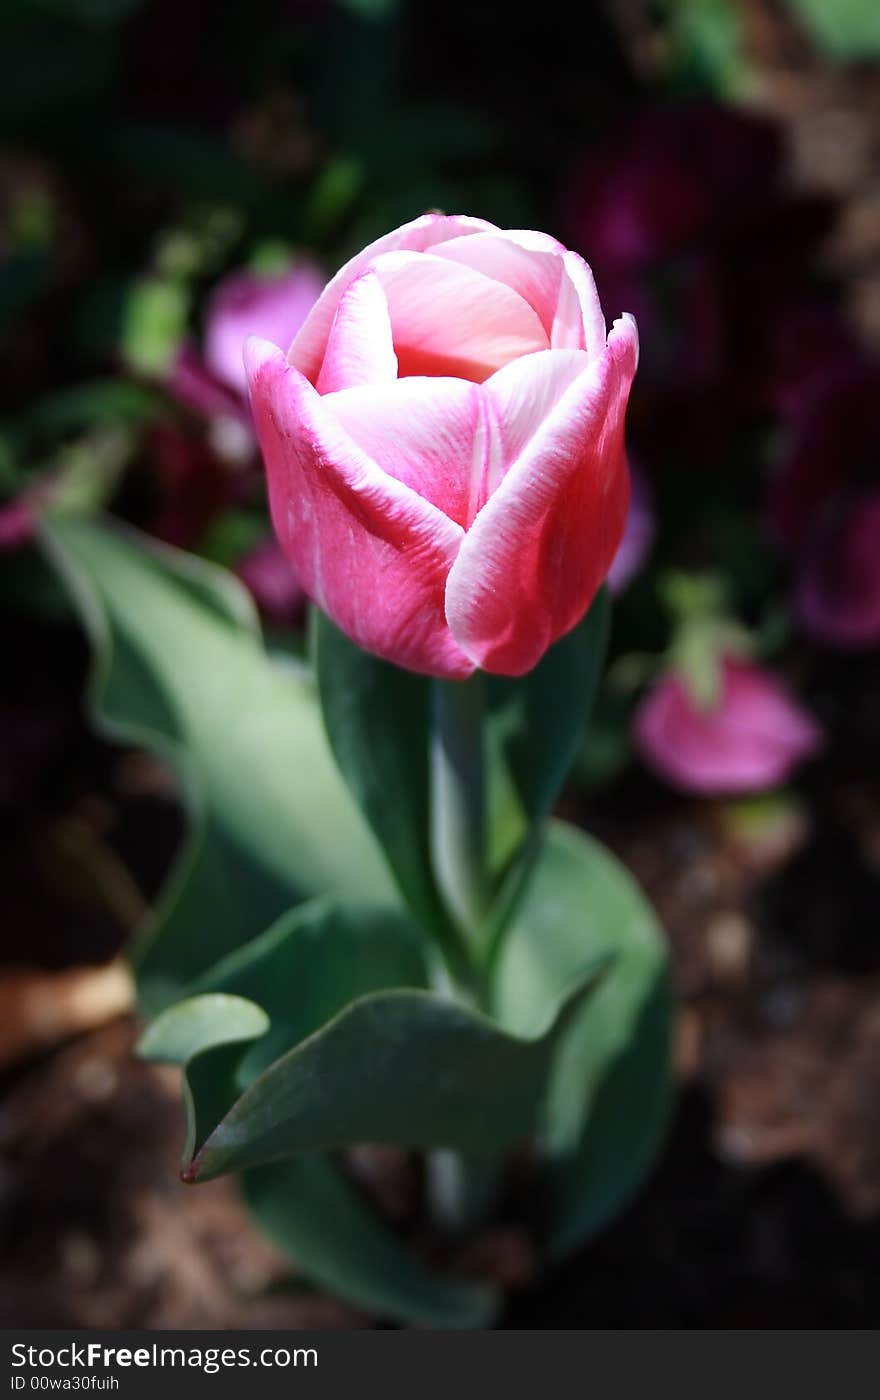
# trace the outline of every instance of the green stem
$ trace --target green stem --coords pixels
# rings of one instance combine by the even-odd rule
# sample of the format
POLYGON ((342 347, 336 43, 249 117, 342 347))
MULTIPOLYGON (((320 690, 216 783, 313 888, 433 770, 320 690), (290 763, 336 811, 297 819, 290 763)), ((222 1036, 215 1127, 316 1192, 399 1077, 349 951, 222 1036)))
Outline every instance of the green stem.
POLYGON ((425 1164, 427 1197, 432 1218, 437 1226, 450 1233, 462 1233, 484 1224, 491 1215, 496 1202, 504 1160, 496 1157, 477 1157, 448 1149, 436 1149, 427 1155, 425 1164))
MULTIPOLYGON (((486 976, 481 938, 492 899, 487 857, 486 762, 484 736, 485 714, 485 679, 479 671, 466 682, 434 682, 432 714, 430 844, 434 873, 444 904, 460 937, 458 968, 446 959, 456 985, 441 989, 486 1006, 486 976)), ((449 1149, 438 1149, 426 1155, 426 1190, 431 1214, 437 1225, 448 1231, 463 1232, 483 1222, 493 1210, 504 1159, 468 1155, 449 1149)))
POLYGON ((434 682, 431 751, 431 849, 435 876, 444 901, 471 949, 476 951, 476 935, 491 902, 486 857, 486 782, 483 734, 485 696, 483 676, 478 672, 466 682, 434 682))

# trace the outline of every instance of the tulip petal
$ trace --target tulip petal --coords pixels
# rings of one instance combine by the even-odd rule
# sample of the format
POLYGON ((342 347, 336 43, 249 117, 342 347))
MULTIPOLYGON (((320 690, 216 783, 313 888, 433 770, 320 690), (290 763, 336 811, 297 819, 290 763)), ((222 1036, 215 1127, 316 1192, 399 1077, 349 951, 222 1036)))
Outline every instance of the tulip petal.
POLYGON ((350 284, 340 300, 334 317, 317 383, 318 393, 325 394, 355 386, 396 381, 398 372, 398 362, 394 351, 388 305, 380 281, 374 273, 368 271, 350 284))
POLYGON ((493 225, 481 219, 456 215, 425 214, 376 240, 350 259, 329 282, 298 332, 288 353, 289 361, 311 381, 315 381, 320 370, 328 337, 338 304, 345 290, 379 255, 401 249, 423 251, 437 243, 465 234, 494 230, 493 225))
POLYGON ((562 257, 563 269, 555 315, 550 335, 550 343, 553 348, 585 348, 593 355, 601 354, 606 344, 606 327, 593 274, 590 268, 578 254, 566 250, 562 257))
POLYGON ((352 439, 307 379, 271 344, 251 337, 246 344, 245 359, 256 427, 267 468, 271 509, 276 532, 310 596, 359 646, 411 669, 438 676, 465 677, 473 668, 449 634, 444 617, 444 584, 463 537, 462 528, 404 484, 385 473, 352 439))
POLYGON ((410 377, 388 385, 348 389, 326 397, 325 402, 353 440, 385 472, 407 485, 464 528, 475 515, 484 476, 483 454, 487 436, 483 425, 484 395, 478 385, 456 378, 410 377))
POLYGON ((513 359, 548 347, 548 337, 535 311, 515 290, 472 269, 428 253, 403 251, 381 255, 372 265, 387 296, 401 378, 407 375, 454 376, 479 382, 513 359))
POLYGON ((582 353, 554 351, 510 364, 483 387, 493 401, 505 458, 517 456, 469 530, 447 581, 446 616, 458 646, 478 665, 497 674, 519 675, 532 668, 549 645, 579 622, 609 569, 625 526, 629 489, 623 442, 624 411, 637 360, 637 337, 634 321, 616 321, 603 354, 585 364, 582 353))
POLYGON ((549 340, 556 316, 563 271, 563 246, 548 235, 527 231, 505 231, 460 236, 434 246, 431 251, 433 255, 456 262, 510 287, 521 295, 539 317, 549 340))

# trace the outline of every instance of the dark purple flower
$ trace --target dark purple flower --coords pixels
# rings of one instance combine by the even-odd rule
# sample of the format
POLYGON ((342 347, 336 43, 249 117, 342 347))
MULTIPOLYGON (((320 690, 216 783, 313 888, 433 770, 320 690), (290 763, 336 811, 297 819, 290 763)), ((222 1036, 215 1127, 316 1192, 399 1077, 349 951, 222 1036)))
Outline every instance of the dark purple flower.
POLYGON ((880 487, 848 501, 843 497, 837 499, 823 512, 801 554, 797 568, 793 601, 795 615, 804 631, 820 644, 842 650, 868 649, 880 645, 880 487))

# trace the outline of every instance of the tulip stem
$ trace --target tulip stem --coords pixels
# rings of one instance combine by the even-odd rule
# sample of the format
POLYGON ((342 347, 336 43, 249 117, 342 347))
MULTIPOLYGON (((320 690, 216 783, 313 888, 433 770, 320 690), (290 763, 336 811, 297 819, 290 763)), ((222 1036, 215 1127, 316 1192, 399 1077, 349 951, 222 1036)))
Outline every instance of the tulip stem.
POLYGON ((436 1149, 426 1155, 425 1166, 426 1194, 431 1217, 436 1226, 449 1233, 463 1233, 486 1223, 495 1208, 504 1166, 503 1160, 496 1157, 477 1157, 448 1149, 436 1149))
POLYGON ((434 682, 431 751, 431 850, 435 876, 440 892, 473 957, 477 950, 477 934, 489 908, 490 892, 486 856, 486 784, 484 738, 485 679, 479 671, 465 682, 441 681, 434 682))
MULTIPOLYGON (((453 985, 445 990, 476 1004, 486 1006, 486 978, 480 938, 491 904, 491 886, 488 872, 485 731, 485 678, 479 671, 465 682, 435 681, 433 688, 431 765, 430 849, 436 882, 459 940, 445 959, 453 985)), ((503 1169, 503 1159, 492 1156, 480 1157, 442 1148, 426 1154, 426 1190, 430 1213, 437 1227, 459 1234, 483 1222, 491 1214, 503 1169)))

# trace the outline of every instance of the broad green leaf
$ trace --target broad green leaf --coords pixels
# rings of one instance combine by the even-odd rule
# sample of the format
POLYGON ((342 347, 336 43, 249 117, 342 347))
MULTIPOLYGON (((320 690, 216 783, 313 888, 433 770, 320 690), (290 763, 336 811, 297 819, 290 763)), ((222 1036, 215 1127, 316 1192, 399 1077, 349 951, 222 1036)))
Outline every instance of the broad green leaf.
POLYGON ((322 1156, 306 1156, 254 1169, 243 1174, 244 1197, 258 1225, 307 1277, 358 1306, 404 1323, 438 1329, 478 1328, 490 1326, 499 1301, 490 1289, 433 1273, 377 1218, 330 1160, 322 1156))
POLYGON ((261 1007, 241 996, 222 994, 206 994, 184 1000, 165 1010, 149 1025, 138 1042, 137 1053, 144 1059, 180 1065, 206 1050, 224 1044, 249 1041, 264 1034, 269 1026, 269 1018, 261 1007))
POLYGON ((370 994, 348 1005, 329 1023, 267 1069, 239 1099, 197 1152, 189 1174, 201 1180, 297 1154, 367 1141, 418 1147, 451 1147, 480 1154, 496 1152, 526 1140, 535 1130, 555 1049, 567 1026, 596 988, 603 964, 582 969, 546 1022, 528 1038, 507 1034, 484 1016, 459 1003, 422 991, 396 990, 370 994))
POLYGON ((381 844, 404 897, 418 919, 428 928, 444 928, 446 918, 432 872, 429 848, 429 744, 431 687, 427 678, 400 669, 359 649, 317 609, 315 613, 315 645, 316 667, 324 720, 331 747, 344 777, 381 844))
POLYGON ((410 922, 399 911, 344 905, 317 898, 286 912, 270 929, 217 963, 203 979, 189 987, 190 995, 208 989, 235 994, 228 999, 249 998, 267 1014, 272 1026, 244 1058, 239 1075, 241 1088, 281 1055, 320 1028, 350 1002, 367 993, 396 986, 425 988, 428 983, 424 942, 410 922))
POLYGON ((871 60, 880 56, 880 8, 875 0, 789 0, 790 6, 803 22, 814 42, 833 58, 843 61, 871 60))
MULTIPOLYGON (((610 604, 607 589, 602 589, 581 624, 551 647, 534 670, 520 679, 490 678, 491 741, 507 773, 503 783, 507 793, 511 784, 521 808, 520 836, 547 817, 575 760, 596 692, 605 655, 610 619, 610 604)), ((512 836, 514 829, 508 816, 505 824, 512 836)), ((496 801, 492 819, 499 824, 496 801)))
POLYGON ((548 1224, 550 1247, 561 1252, 586 1238, 620 1207, 642 1178, 659 1143, 669 1108, 671 1083, 669 1057, 672 1011, 664 937, 653 913, 627 870, 608 852, 574 827, 554 822, 502 948, 495 974, 495 1014, 502 1025, 519 1035, 534 1033, 571 977, 572 969, 587 959, 605 956, 612 960, 607 975, 561 1039, 545 1107, 544 1137, 549 1157, 548 1224))
POLYGON ((181 782, 191 818, 191 835, 156 909, 139 969, 145 1003, 154 1010, 167 1003, 215 962, 263 930, 294 903, 324 893, 392 907, 397 900, 380 853, 341 781, 325 740, 314 689, 305 670, 277 662, 265 652, 249 598, 233 578, 217 568, 109 525, 71 517, 55 519, 45 528, 51 555, 64 576, 92 640, 95 658, 91 697, 98 721, 115 736, 156 751, 168 761, 181 782))

